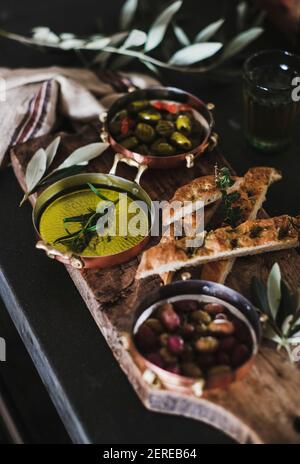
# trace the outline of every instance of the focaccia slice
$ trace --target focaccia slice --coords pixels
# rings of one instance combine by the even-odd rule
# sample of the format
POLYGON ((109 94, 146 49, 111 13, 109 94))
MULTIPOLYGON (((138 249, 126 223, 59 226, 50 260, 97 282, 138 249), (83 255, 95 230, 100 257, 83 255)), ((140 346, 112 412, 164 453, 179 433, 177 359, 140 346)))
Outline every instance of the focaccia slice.
POLYGON ((246 221, 235 228, 229 226, 220 228, 210 232, 206 235, 203 245, 198 248, 188 248, 186 238, 164 244, 160 244, 144 252, 137 273, 137 278, 143 278, 155 274, 161 274, 165 272, 178 270, 186 266, 196 266, 210 262, 228 258, 250 255, 295 247, 299 246, 300 216, 294 217, 283 215, 274 218, 251 220, 246 221))
MULTIPOLYGON (((281 179, 282 177, 280 172, 274 168, 266 167, 255 167, 250 169, 244 176, 244 180, 239 190, 240 196, 233 204, 233 207, 240 207, 241 215, 237 225, 249 220, 255 219, 265 200, 267 191, 271 184, 281 179)), ((200 278, 203 280, 207 280, 224 283, 234 264, 235 259, 230 259, 205 264, 201 270, 200 278)))
MULTIPOLYGON (((196 209, 195 201, 204 201, 204 207, 221 199, 222 195, 221 191, 216 185, 214 175, 209 175, 203 176, 197 178, 177 189, 170 202, 176 202, 174 201, 184 202, 191 201, 191 208, 189 211, 186 207, 183 212, 183 207, 172 209, 164 208, 162 215, 162 221, 164 226, 166 226, 181 219, 185 215, 192 214, 196 209)), ((231 193, 239 188, 243 180, 243 177, 238 177, 232 176, 232 180, 234 181, 233 185, 227 189, 227 193, 231 193)))

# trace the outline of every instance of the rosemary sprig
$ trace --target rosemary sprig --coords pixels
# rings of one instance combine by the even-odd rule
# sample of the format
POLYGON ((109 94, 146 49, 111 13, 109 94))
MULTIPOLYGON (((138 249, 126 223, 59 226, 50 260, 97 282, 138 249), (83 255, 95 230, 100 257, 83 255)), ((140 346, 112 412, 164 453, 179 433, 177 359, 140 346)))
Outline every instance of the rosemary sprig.
POLYGON ((222 193, 222 201, 221 206, 224 219, 223 220, 224 223, 230 225, 231 227, 235 227, 239 221, 241 217, 241 210, 240 206, 233 206, 233 204, 240 196, 239 192, 235 191, 227 194, 227 189, 231 187, 234 183, 229 170, 227 167, 223 167, 218 171, 216 168, 216 185, 222 193))
POLYGON ((298 294, 293 294, 288 286, 281 276, 281 272, 278 263, 275 263, 272 268, 268 277, 267 286, 257 277, 253 277, 251 284, 252 298, 259 312, 265 316, 266 320, 264 330, 264 337, 276 343, 278 351, 283 347, 287 352, 292 363, 298 360, 292 346, 300 343, 300 294, 298 289, 298 294))
MULTIPOLYGON (((100 213, 90 208, 88 213, 83 214, 75 216, 69 217, 63 219, 64 224, 73 223, 78 223, 81 227, 76 231, 72 233, 66 228, 67 234, 58 238, 54 242, 54 244, 61 244, 65 245, 68 249, 75 253, 79 254, 83 252, 85 248, 89 245, 91 241, 97 234, 97 223, 106 213, 104 208, 100 213)), ((111 203, 111 200, 100 192, 93 184, 87 183, 92 192, 104 201, 111 203)), ((115 206, 119 201, 118 199, 112 202, 115 206)))
POLYGON ((219 170, 218 169, 216 165, 216 185, 221 191, 225 190, 233 185, 234 182, 232 178, 231 179, 231 174, 228 168, 226 167, 224 167, 219 170))

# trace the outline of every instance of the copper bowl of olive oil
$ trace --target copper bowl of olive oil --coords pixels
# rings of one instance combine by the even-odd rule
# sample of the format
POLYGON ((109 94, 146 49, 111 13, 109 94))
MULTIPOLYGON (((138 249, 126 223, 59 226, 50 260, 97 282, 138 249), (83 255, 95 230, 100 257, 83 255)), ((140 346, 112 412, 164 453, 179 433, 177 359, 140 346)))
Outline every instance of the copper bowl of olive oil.
POLYGON ((150 197, 137 183, 110 174, 89 173, 72 176, 61 180, 51 185, 38 196, 33 212, 33 223, 39 240, 36 247, 45 251, 49 257, 79 269, 86 268, 101 268, 116 265, 129 260, 141 252, 149 239, 150 230, 154 220, 150 197), (130 220, 134 217, 132 212, 138 207, 139 209, 140 230, 130 233, 130 220), (110 211, 112 216, 107 217, 110 211))

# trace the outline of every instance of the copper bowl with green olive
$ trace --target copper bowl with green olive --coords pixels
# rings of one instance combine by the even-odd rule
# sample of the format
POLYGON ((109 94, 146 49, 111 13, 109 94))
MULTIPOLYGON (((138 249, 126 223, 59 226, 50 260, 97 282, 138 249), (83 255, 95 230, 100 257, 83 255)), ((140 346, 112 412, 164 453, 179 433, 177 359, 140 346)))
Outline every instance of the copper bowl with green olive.
POLYGON ((132 165, 163 169, 176 166, 185 161, 188 168, 193 166, 194 159, 216 144, 216 136, 213 132, 214 121, 211 111, 213 105, 205 103, 190 93, 175 88, 165 87, 154 87, 145 89, 136 90, 120 98, 110 107, 109 112, 99 117, 104 123, 101 135, 102 139, 110 143, 117 155, 117 161, 123 161, 132 165))

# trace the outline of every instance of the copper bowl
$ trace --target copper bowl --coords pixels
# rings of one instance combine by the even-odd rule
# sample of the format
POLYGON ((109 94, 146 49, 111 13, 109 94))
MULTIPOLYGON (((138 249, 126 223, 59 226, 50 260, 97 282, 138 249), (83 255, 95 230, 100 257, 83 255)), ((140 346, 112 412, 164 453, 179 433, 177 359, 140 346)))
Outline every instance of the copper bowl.
POLYGON ((120 161, 126 162, 137 167, 143 167, 142 171, 149 167, 153 168, 164 169, 177 166, 185 162, 187 167, 192 167, 194 163, 194 159, 202 154, 208 149, 212 149, 217 144, 217 135, 213 133, 214 121, 211 111, 213 107, 212 103, 207 105, 195 96, 189 93, 179 89, 170 87, 151 87, 146 89, 136 90, 123 96, 114 102, 107 113, 100 114, 100 120, 104 123, 101 135, 102 141, 108 141, 113 148, 117 155, 113 168, 112 173, 115 173, 117 163, 120 161), (112 119, 118 112, 127 107, 130 102, 143 99, 152 100, 162 100, 176 102, 186 104, 196 110, 199 115, 204 131, 203 139, 199 145, 188 152, 180 154, 167 156, 156 156, 144 155, 128 150, 116 141, 109 130, 109 124, 112 119))
POLYGON ((136 309, 132 329, 132 334, 130 338, 129 349, 136 363, 142 371, 146 381, 153 384, 160 383, 163 388, 189 395, 198 396, 205 396, 210 391, 217 388, 224 388, 233 382, 242 379, 250 369, 254 362, 258 349, 261 337, 261 328, 259 318, 254 307, 247 299, 237 292, 230 288, 214 282, 197 280, 178 281, 161 287, 154 291, 144 300, 140 303, 136 309), (198 379, 175 374, 163 369, 152 363, 141 354, 135 344, 134 337, 140 325, 162 304, 168 302, 170 303, 181 300, 179 299, 197 299, 200 302, 215 302, 223 305, 236 317, 245 323, 248 328, 251 335, 252 343, 252 352, 250 357, 246 362, 236 369, 231 371, 214 376, 204 384, 203 378, 198 379))
POLYGON ((38 197, 33 212, 33 224, 39 241, 37 242, 36 247, 43 250, 51 258, 78 269, 87 268, 104 268, 123 263, 138 255, 146 245, 150 237, 150 230, 154 221, 154 211, 151 207, 151 200, 147 193, 135 182, 124 179, 110 174, 88 173, 86 174, 80 174, 68 177, 58 181, 47 188, 38 197), (64 253, 57 249, 52 245, 45 243, 40 236, 39 227, 40 217, 47 206, 53 201, 67 192, 79 190, 85 186, 89 182, 96 186, 102 187, 115 188, 121 191, 132 195, 146 204, 149 215, 149 234, 134 246, 126 250, 115 254, 104 256, 88 256, 76 255, 70 251, 64 253))

